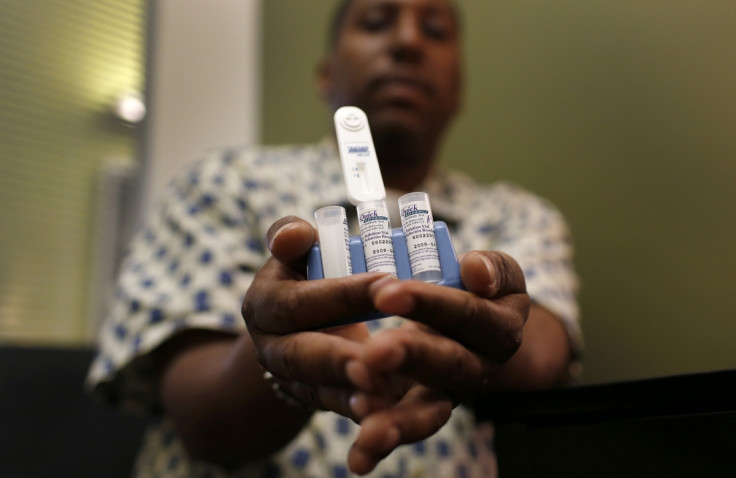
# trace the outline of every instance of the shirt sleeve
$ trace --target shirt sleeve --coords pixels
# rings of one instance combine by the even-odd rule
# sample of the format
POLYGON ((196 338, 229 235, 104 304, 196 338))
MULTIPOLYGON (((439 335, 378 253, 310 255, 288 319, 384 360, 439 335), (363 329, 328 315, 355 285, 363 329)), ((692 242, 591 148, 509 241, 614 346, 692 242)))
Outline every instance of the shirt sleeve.
POLYGON ((527 290, 533 302, 549 310, 562 321, 568 333, 576 359, 580 358, 584 346, 580 322, 580 314, 578 304, 579 281, 573 263, 574 247, 569 228, 562 214, 549 202, 512 185, 504 185, 507 219, 499 235, 496 248, 505 252, 515 258, 522 268, 525 276, 527 290))
POLYGON ((240 312, 243 297, 252 280, 254 272, 266 260, 265 231, 260 231, 257 218, 248 204, 242 179, 228 170, 228 157, 214 155, 199 161, 173 182, 165 197, 144 226, 134 238, 122 264, 112 305, 99 333, 97 354, 88 373, 86 386, 93 396, 129 411, 150 412, 159 410, 155 379, 149 354, 178 331, 195 328, 240 333, 246 328, 240 312))

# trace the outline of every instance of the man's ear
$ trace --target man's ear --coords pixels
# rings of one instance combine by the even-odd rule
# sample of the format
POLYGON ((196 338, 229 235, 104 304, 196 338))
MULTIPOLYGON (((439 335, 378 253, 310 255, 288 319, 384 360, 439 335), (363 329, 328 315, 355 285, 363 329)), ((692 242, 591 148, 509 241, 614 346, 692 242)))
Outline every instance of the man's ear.
POLYGON ((332 82, 332 78, 331 63, 329 58, 324 58, 316 65, 316 84, 320 98, 327 103, 329 103, 330 97, 330 93, 332 82))

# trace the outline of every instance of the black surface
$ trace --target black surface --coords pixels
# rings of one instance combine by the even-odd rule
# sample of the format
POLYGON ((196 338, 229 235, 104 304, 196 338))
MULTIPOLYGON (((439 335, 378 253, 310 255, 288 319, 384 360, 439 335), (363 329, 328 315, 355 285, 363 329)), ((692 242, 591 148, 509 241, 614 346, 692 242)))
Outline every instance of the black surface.
POLYGON ((714 372, 530 393, 510 393, 486 397, 478 401, 476 409, 479 419, 492 419, 496 425, 496 445, 500 478, 563 477, 735 477, 736 470, 736 371, 714 372))
MULTIPOLYGON (((562 477, 736 477, 736 371, 717 372, 531 393, 508 393, 483 398, 476 406, 479 419, 492 419, 496 425, 496 445, 501 478, 562 477)), ((0 477, 125 477, 129 475, 145 424, 144 420, 122 415, 95 402, 84 393, 82 385, 94 353, 87 349, 0 347, 0 477)))
POLYGON ((143 419, 122 415, 94 401, 84 393, 82 386, 94 353, 89 349, 10 347, 0 347, 0 477, 21 477, 25 478, 46 477, 129 477, 145 423, 143 419))
POLYGON ((653 416, 677 413, 704 413, 736 410, 736 369, 703 373, 655 378, 643 380, 586 386, 580 386, 537 392, 507 393, 480 398, 475 406, 479 419, 490 419, 496 422, 524 420, 539 423, 561 422, 615 419, 619 417, 653 416))

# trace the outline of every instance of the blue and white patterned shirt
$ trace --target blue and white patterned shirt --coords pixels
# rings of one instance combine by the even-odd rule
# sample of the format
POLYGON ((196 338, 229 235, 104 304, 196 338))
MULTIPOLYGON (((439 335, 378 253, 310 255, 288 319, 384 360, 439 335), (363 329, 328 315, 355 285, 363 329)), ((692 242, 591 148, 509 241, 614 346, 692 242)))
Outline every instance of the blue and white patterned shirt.
MULTIPOLYGON (((89 371, 87 385, 94 395, 125 410, 161 412, 148 354, 178 331, 195 328, 240 333, 246 329, 240 313, 243 297, 256 272, 269 257, 264 235, 272 223, 285 215, 296 215, 312 222, 314 210, 326 205, 347 204, 346 193, 334 142, 327 141, 314 145, 295 147, 255 147, 211 152, 172 182, 168 194, 133 241, 121 268, 115 299, 99 337, 99 352, 89 371)), ((448 223, 457 252, 497 249, 507 252, 522 265, 531 299, 554 313, 564 323, 577 352, 582 344, 576 299, 577 280, 572 264, 573 248, 564 219, 551 204, 507 182, 483 187, 460 173, 435 170, 420 189, 429 194, 435 218, 448 223)), ((368 476, 377 477, 495 477, 492 427, 488 424, 476 424, 470 411, 458 406, 448 423, 436 434, 422 442, 398 448, 368 476)), ((350 420, 329 412, 317 412, 299 435, 281 451, 240 471, 236 476, 261 477, 347 477, 346 456, 359 428, 350 420)), ((177 435, 164 418, 147 432, 136 466, 136 476, 208 477, 231 476, 208 464, 189 460, 177 435)), ((396 326, 402 319, 390 318, 373 322, 373 329, 396 326)))

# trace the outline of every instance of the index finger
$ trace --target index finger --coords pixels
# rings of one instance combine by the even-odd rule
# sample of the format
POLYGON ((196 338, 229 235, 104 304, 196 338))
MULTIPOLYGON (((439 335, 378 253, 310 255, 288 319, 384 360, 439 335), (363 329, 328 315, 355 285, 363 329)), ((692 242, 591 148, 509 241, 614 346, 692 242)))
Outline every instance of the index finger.
POLYGON ((465 257, 461 265, 463 280, 472 292, 415 281, 381 280, 372 285, 370 290, 375 307, 383 313, 400 315, 423 323, 471 348, 502 362, 513 354, 520 344, 522 329, 528 315, 530 303, 521 271, 517 263, 507 256, 499 253, 474 253, 465 257))
POLYGON ((348 317, 373 311, 369 290, 371 284, 386 275, 381 273, 361 273, 337 279, 296 280, 283 277, 286 271, 278 261, 271 260, 257 273, 253 285, 248 289, 242 308, 242 313, 251 333, 264 332, 278 334, 282 334, 311 330, 328 326, 348 317))
POLYGON ((362 349, 360 343, 332 334, 321 332, 303 332, 294 334, 265 336, 259 341, 264 342, 259 349, 259 362, 268 370, 276 376, 285 378, 289 380, 312 384, 333 385, 345 385, 350 383, 346 373, 346 366, 349 361, 358 358, 362 349))

